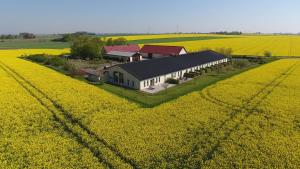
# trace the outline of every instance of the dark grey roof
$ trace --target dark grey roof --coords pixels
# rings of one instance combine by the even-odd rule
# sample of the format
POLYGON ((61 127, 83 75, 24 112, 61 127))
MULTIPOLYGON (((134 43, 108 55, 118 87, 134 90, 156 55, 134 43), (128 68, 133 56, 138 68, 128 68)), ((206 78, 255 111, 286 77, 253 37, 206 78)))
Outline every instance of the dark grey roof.
POLYGON ((175 57, 170 57, 155 59, 139 62, 135 62, 119 65, 117 65, 135 77, 139 80, 143 80, 167 74, 181 70, 193 67, 211 62, 220 60, 225 58, 225 56, 210 50, 207 50, 207 51, 191 53, 177 56, 175 57))

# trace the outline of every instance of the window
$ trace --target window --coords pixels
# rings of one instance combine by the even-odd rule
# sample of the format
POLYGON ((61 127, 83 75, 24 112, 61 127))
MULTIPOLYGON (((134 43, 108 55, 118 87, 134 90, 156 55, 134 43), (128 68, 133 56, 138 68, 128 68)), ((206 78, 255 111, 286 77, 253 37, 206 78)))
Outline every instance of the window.
POLYGON ((147 79, 147 86, 149 86, 149 81, 147 79))
POLYGON ((171 76, 173 78, 177 77, 176 76, 176 73, 172 73, 171 76))
POLYGON ((130 80, 127 80, 127 84, 129 87, 130 80))
POLYGON ((160 76, 159 78, 159 83, 160 81, 160 76))
POLYGON ((123 84, 124 82, 124 75, 121 73, 119 73, 119 83, 123 84))
POLYGON ((146 87, 146 81, 144 81, 144 87, 146 87))
POLYGON ((132 81, 132 87, 136 86, 135 85, 134 81, 132 81))

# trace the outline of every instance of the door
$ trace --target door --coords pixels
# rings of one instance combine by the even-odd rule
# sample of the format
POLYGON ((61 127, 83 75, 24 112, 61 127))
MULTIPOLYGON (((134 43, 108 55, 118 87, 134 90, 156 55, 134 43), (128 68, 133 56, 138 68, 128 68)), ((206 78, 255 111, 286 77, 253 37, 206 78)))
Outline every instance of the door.
POLYGON ((149 53, 148 56, 151 60, 153 58, 153 54, 151 53, 149 53))
POLYGON ((150 80, 150 86, 154 86, 155 84, 154 79, 150 80))

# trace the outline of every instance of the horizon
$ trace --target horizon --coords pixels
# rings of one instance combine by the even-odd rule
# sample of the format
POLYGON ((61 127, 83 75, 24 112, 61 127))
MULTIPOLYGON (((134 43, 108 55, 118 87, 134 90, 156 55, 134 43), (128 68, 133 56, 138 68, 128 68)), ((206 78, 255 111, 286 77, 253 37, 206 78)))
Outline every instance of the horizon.
POLYGON ((179 0, 173 0, 171 4, 169 0, 161 2, 157 0, 152 1, 126 0, 119 2, 118 0, 106 1, 100 1, 92 0, 88 2, 81 0, 75 0, 71 2, 70 0, 58 0, 38 2, 33 0, 29 0, 25 2, 20 0, 5 0, 0 3, 3 9, 0 12, 0 18, 2 21, 2 25, 0 29, 0 34, 17 34, 21 32, 28 32, 38 34, 52 34, 71 33, 81 31, 92 32, 100 34, 142 34, 181 33, 206 33, 224 31, 240 31, 244 33, 255 33, 260 32, 264 34, 272 34, 276 33, 289 34, 299 34, 300 21, 299 20, 300 13, 297 7, 300 6, 300 2, 295 0, 290 0, 282 2, 274 2, 270 0, 261 1, 257 0, 252 1, 248 0, 243 2, 236 0, 231 0, 220 2, 216 0, 204 0, 200 2, 196 0, 191 0, 187 3, 179 0))

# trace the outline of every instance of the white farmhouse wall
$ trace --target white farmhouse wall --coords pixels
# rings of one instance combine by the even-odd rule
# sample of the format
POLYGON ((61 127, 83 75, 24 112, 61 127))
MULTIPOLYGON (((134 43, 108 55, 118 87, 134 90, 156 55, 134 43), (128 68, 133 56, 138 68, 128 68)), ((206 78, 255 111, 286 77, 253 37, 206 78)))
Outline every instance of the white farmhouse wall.
POLYGON ((179 55, 187 54, 187 52, 184 48, 180 51, 179 55))
POLYGON ((141 57, 146 57, 144 58, 148 57, 148 53, 139 53, 143 56, 141 57))
MULTIPOLYGON (((118 66, 114 66, 114 67, 109 68, 109 72, 108 75, 109 77, 107 78, 109 82, 114 82, 110 80, 112 79, 110 78, 113 78, 113 74, 114 72, 118 72, 122 73, 124 77, 124 81, 123 86, 126 87, 136 89, 138 89, 139 91, 140 87, 140 81, 136 78, 118 66), (133 82, 134 86, 132 84, 133 82), (129 85, 128 83, 129 81, 129 85)), ((118 85, 120 85, 119 83, 118 85)))

